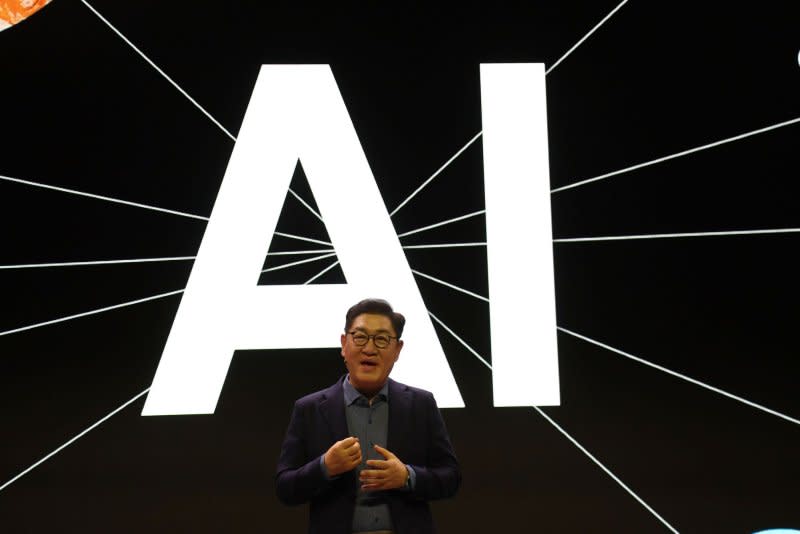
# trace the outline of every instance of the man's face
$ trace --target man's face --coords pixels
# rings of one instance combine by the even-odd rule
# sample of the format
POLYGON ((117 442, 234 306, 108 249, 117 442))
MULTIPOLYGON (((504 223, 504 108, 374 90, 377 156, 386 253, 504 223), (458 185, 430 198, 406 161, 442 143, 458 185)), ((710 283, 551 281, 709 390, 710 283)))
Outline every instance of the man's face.
POLYGON ((362 393, 369 396, 377 393, 387 380, 394 364, 398 358, 403 345, 403 341, 395 339, 396 333, 389 318, 383 315, 366 313, 357 316, 347 332, 341 336, 342 354, 350 376, 349 380, 354 387, 362 393), (363 333, 369 336, 381 334, 393 337, 386 348, 377 348, 374 342, 374 338, 370 338, 365 345, 359 346, 354 342, 353 337, 349 332, 363 333))

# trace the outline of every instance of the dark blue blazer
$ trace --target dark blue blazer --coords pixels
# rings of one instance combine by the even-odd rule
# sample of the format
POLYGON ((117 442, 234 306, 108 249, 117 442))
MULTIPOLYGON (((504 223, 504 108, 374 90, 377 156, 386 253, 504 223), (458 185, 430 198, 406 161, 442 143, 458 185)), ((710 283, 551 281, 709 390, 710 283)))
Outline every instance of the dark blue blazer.
MULTIPOLYGON (((350 534, 357 487, 354 470, 332 480, 326 480, 319 460, 333 443, 348 436, 342 383, 341 379, 331 387, 311 394, 296 401, 277 464, 276 489, 279 499, 290 506, 310 502, 309 534, 350 534)), ((417 476, 414 490, 393 490, 386 493, 396 534, 427 534, 435 532, 428 501, 453 496, 461 483, 460 469, 439 410, 430 392, 389 380, 389 423, 386 448, 392 452, 404 463, 412 466, 417 476)))

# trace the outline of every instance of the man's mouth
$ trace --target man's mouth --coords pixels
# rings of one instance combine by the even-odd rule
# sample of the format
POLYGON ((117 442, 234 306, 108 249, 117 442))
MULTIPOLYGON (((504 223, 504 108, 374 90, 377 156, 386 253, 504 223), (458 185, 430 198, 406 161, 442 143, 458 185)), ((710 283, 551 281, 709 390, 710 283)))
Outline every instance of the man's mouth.
POLYGON ((361 366, 364 366, 369 368, 373 368, 377 367, 378 363, 377 361, 373 360, 362 360, 360 363, 361 366))

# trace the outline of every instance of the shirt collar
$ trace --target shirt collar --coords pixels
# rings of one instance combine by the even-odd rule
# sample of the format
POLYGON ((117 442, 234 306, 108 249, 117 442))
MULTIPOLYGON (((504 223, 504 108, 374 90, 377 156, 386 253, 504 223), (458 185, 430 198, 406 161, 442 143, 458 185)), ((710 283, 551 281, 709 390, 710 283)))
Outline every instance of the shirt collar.
MULTIPOLYGON (((355 389, 349 381, 349 374, 345 376, 343 383, 343 388, 345 403, 346 407, 350 405, 360 397, 367 398, 355 389)), ((375 397, 382 397, 388 401, 388 377, 383 386, 375 397)))

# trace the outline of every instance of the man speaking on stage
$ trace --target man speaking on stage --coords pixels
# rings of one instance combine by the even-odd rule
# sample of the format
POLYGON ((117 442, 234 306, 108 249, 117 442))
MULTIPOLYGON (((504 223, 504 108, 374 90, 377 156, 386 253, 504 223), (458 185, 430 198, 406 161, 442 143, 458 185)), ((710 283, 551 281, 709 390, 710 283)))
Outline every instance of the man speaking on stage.
POLYGON ((366 299, 352 306, 346 314, 345 330, 341 337, 341 351, 348 374, 326 389, 310 394, 296 401, 277 463, 276 488, 278 497, 288 505, 310 503, 309 533, 340 534, 403 534, 435 532, 428 501, 454 496, 461 482, 460 468, 432 393, 390 380, 389 375, 403 348, 402 333, 406 319, 382 299, 366 299))

